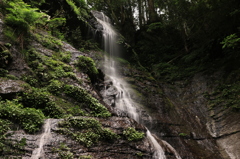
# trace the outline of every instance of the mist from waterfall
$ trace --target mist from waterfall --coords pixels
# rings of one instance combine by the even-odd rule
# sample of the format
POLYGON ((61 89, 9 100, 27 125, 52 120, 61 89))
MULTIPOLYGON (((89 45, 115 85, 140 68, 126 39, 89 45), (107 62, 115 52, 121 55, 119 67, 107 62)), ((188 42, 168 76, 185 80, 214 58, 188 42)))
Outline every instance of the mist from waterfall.
MULTIPOLYGON (((115 58, 120 55, 119 48, 117 42, 117 33, 111 25, 110 22, 109 18, 102 13, 101 12, 102 16, 101 19, 97 17, 96 18, 100 24, 102 24, 103 28, 102 33, 103 39, 104 51, 106 52, 104 58, 105 58, 104 65, 104 72, 107 77, 107 80, 111 81, 113 85, 117 92, 113 102, 118 111, 116 113, 120 116, 127 114, 127 116, 133 119, 139 123, 141 123, 140 119, 141 113, 141 111, 138 111, 138 105, 133 101, 129 92, 130 92, 130 88, 126 82, 119 76, 116 64, 115 58)), ((155 152, 153 156, 153 159, 166 159, 163 149, 152 135, 148 129, 147 131, 147 135, 148 139, 152 142, 153 147, 155 148, 155 152)), ((175 154, 175 155, 177 159, 179 155, 175 154)))

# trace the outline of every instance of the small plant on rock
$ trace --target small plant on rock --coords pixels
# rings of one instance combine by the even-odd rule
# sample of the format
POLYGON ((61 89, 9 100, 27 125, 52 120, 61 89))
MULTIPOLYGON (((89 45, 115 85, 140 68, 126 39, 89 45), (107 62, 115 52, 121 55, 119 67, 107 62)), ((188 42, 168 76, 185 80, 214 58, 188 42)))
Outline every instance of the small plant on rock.
POLYGON ((128 128, 124 130, 123 134, 127 139, 129 141, 135 141, 142 140, 144 137, 144 133, 143 132, 139 132, 134 129, 136 128, 129 127, 128 128))

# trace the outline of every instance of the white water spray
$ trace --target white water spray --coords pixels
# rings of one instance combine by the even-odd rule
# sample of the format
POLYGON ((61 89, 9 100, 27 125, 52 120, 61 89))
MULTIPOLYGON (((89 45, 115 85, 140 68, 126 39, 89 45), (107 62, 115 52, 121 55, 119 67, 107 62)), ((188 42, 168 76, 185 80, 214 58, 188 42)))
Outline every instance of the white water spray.
POLYGON ((50 119, 47 119, 45 122, 44 127, 44 131, 41 135, 39 140, 39 144, 38 148, 34 150, 32 154, 31 159, 39 159, 40 157, 44 158, 43 156, 44 152, 43 147, 46 142, 49 138, 51 134, 50 119))
MULTIPOLYGON (((137 109, 138 105, 133 101, 130 95, 129 90, 130 90, 127 83, 123 80, 121 78, 118 74, 115 64, 116 64, 115 60, 113 58, 119 55, 119 50, 118 46, 116 42, 117 34, 114 30, 109 21, 109 18, 107 17, 102 13, 101 12, 102 16, 100 20, 97 16, 96 18, 101 25, 102 23, 103 29, 104 50, 109 54, 109 56, 105 55, 104 70, 104 72, 112 82, 112 85, 116 88, 118 93, 114 99, 115 107, 119 110, 118 114, 120 117, 122 112, 127 113, 128 116, 133 119, 140 123, 140 118, 139 118, 141 111, 138 112, 137 109)), ((148 129, 147 132, 147 136, 150 141, 155 149, 153 159, 166 159, 166 157, 162 148, 156 140, 149 131, 148 129)), ((179 159, 179 155, 174 155, 179 159)))

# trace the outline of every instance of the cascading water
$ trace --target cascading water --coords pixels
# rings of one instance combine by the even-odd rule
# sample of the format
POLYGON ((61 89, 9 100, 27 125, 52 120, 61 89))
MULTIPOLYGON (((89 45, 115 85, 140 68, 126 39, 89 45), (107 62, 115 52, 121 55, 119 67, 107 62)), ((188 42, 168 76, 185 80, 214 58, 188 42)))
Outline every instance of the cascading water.
MULTIPOLYGON (((116 64, 114 57, 119 56, 119 50, 116 39, 117 38, 117 34, 114 30, 109 21, 109 18, 102 13, 101 14, 100 12, 101 16, 100 18, 96 16, 95 16, 98 21, 103 27, 102 35, 103 37, 104 47, 104 51, 110 55, 105 55, 104 68, 104 72, 105 74, 109 79, 116 90, 115 91, 117 92, 114 96, 112 104, 117 108, 117 114, 120 116, 126 113, 128 117, 129 117, 135 120, 139 123, 141 123, 139 116, 141 116, 141 111, 136 111, 138 110, 138 106, 132 99, 129 92, 130 90, 127 83, 123 80, 121 78, 118 74, 115 64, 116 64)), ((153 159, 166 159, 163 149, 152 135, 148 129, 147 131, 147 135, 148 139, 152 142, 153 147, 155 148, 155 152, 153 156, 153 159)), ((173 151, 175 155, 176 158, 181 159, 181 158, 177 153, 176 151, 173 151)))
POLYGON ((44 131, 41 135, 39 140, 39 144, 37 149, 34 150, 32 154, 31 159, 38 159, 41 158, 39 157, 44 158, 43 156, 44 154, 43 147, 46 142, 46 140, 47 142, 51 134, 51 130, 50 123, 51 119, 47 119, 45 122, 44 127, 44 131))

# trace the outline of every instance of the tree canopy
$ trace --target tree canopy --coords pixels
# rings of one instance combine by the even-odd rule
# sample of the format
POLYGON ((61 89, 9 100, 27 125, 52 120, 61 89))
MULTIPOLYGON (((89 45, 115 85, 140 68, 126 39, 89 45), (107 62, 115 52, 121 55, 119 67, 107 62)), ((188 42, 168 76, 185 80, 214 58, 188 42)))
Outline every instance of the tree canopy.
MULTIPOLYGON (((39 26, 43 27, 59 38, 63 38, 78 48, 88 46, 87 37, 87 30, 91 16, 91 10, 96 10, 101 11, 111 18, 115 26, 123 36, 131 48, 135 53, 128 52, 127 58, 131 61, 137 54, 139 62, 157 78, 159 78, 166 74, 169 75, 180 70, 188 72, 193 72, 213 66, 210 64, 220 60, 225 61, 230 61, 236 67, 238 67, 239 50, 240 46, 239 42, 240 20, 240 2, 237 0, 150 0, 76 0, 43 0, 39 1, 21 0, 11 0, 9 1, 3 0, 4 4, 2 7, 3 13, 7 15, 6 21, 9 26, 14 26, 14 23, 22 23, 16 27, 23 27, 17 36, 22 34, 35 26, 39 26), (25 11, 16 8, 21 5, 13 5, 20 4, 25 7, 25 11), (49 17, 44 19, 39 17, 49 17)), ((177 73, 176 77, 181 75, 177 73)))
MULTIPOLYGON (((117 27, 137 53, 142 64, 156 75, 160 72, 159 70, 164 69, 163 65, 171 67, 173 71, 175 66, 180 67, 187 67, 191 65, 198 66, 198 70, 206 67, 210 67, 208 64, 212 63, 218 59, 231 60, 235 61, 238 57, 240 44, 239 42, 240 20, 238 17, 240 16, 240 2, 236 0, 183 0, 122 0, 118 1, 108 0, 89 0, 88 3, 94 9, 101 10, 114 20, 117 27)), ((196 70, 195 68, 191 68, 191 70, 196 70)))

